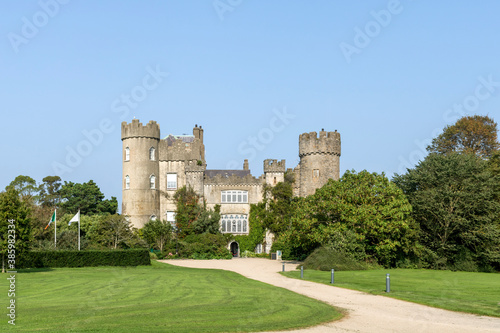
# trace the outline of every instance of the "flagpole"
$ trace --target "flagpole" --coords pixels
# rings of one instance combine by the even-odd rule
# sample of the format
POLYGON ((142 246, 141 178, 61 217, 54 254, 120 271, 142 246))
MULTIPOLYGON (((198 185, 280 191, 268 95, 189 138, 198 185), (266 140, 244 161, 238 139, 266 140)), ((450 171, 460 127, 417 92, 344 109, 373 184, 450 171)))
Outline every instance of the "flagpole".
POLYGON ((56 237, 57 223, 56 221, 57 219, 56 215, 57 209, 55 209, 54 216, 54 228, 55 226, 54 230, 55 234, 54 235, 55 239, 54 237, 55 241, 55 249, 57 246, 57 239, 56 237))
POLYGON ((79 214, 78 217, 78 249, 80 252, 80 209, 78 213, 79 214))

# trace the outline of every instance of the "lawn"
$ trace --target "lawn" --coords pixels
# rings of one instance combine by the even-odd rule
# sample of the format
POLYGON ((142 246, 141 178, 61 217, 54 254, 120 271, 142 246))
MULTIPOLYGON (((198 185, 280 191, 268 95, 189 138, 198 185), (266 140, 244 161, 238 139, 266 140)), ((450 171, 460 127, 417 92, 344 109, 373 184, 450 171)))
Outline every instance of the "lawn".
POLYGON ((19 272, 16 276, 16 326, 7 324, 8 288, 7 274, 3 274, 0 283, 0 308, 5 309, 0 324, 0 332, 9 328, 18 332, 209 332, 239 332, 287 329, 315 325, 340 318, 340 313, 327 304, 296 294, 287 290, 245 278, 235 273, 221 270, 202 270, 178 267, 154 262, 152 266, 127 267, 101 267, 42 269, 19 272))
MULTIPOLYGON (((335 272, 334 286, 363 291, 373 294, 382 295, 449 310, 466 312, 483 315, 500 317, 500 273, 478 273, 429 270, 393 269, 389 270, 345 271, 335 272), (390 274, 390 293, 385 293, 387 272, 390 274)), ((331 272, 311 270, 304 270, 304 279, 330 285, 331 272)), ((300 278, 300 270, 281 273, 287 277, 300 278)))

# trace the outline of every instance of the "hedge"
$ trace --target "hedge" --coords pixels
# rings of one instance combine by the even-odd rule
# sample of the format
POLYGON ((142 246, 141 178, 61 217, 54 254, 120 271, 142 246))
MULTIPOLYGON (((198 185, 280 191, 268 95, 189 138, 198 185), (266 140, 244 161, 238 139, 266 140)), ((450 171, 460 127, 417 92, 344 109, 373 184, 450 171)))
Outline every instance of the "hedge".
POLYGON ((126 250, 94 250, 76 251, 72 250, 50 251, 31 251, 25 252, 19 260, 16 268, 33 268, 56 267, 77 267, 110 266, 127 266, 150 265, 150 256, 147 249, 128 249, 126 250))

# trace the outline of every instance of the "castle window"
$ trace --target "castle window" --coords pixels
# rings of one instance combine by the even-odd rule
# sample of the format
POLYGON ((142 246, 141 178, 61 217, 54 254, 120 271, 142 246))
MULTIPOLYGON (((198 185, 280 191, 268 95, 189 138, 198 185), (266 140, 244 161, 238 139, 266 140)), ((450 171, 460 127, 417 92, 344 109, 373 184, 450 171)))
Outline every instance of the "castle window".
POLYGON ((222 233, 248 233, 248 224, 247 215, 233 214, 226 214, 221 216, 220 228, 222 233))
POLYGON ((221 194, 221 203, 248 203, 248 191, 222 191, 221 194))
POLYGON ((167 190, 176 190, 177 188, 177 174, 171 173, 173 174, 167 174, 167 190))
POLYGON ((167 222, 169 222, 175 229, 176 225, 175 212, 173 211, 167 211, 166 214, 166 218, 167 222))
POLYGON ((314 169, 313 172, 313 177, 314 179, 318 179, 320 175, 320 173, 319 169, 314 169))
POLYGON ((157 218, 156 215, 151 215, 150 218, 151 221, 156 221, 157 218))
POLYGON ((255 249, 255 253, 259 253, 258 254, 262 253, 262 244, 257 244, 256 248, 255 249))
POLYGON ((274 177, 273 182, 274 185, 278 184, 277 183, 277 179, 278 178, 274 177))
POLYGON ((155 161, 155 148, 153 147, 152 146, 149 150, 149 158, 151 161, 155 161))
POLYGON ((125 149, 125 161, 129 161, 130 159, 130 149, 131 148, 127 147, 125 149))
POLYGON ((155 175, 151 175, 150 178, 150 187, 151 189, 155 189, 156 187, 155 182, 156 184, 156 179, 155 175))
POLYGON ((125 189, 130 189, 130 178, 127 174, 125 177, 125 189))

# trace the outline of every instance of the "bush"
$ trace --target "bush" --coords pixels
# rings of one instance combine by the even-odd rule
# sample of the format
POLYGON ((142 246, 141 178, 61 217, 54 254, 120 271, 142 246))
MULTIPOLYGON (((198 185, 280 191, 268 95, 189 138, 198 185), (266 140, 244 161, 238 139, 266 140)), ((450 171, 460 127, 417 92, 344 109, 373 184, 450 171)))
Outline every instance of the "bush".
POLYGON ((336 251, 330 247, 322 247, 318 248, 306 258, 303 265, 305 269, 312 269, 326 271, 333 269, 340 271, 363 270, 374 268, 374 265, 358 261, 351 255, 341 252, 336 251))
POLYGON ((56 267, 82 267, 105 266, 127 266, 150 265, 150 256, 148 250, 144 249, 130 249, 126 250, 108 250, 70 251, 66 250, 58 251, 31 251, 26 253, 19 259, 18 268, 33 268, 56 267))
POLYGON ((213 234, 205 233, 203 234, 193 234, 185 237, 183 241, 179 241, 179 248, 178 255, 183 258, 200 259, 231 259, 232 257, 231 252, 226 248, 227 244, 226 238, 221 234, 213 234))

